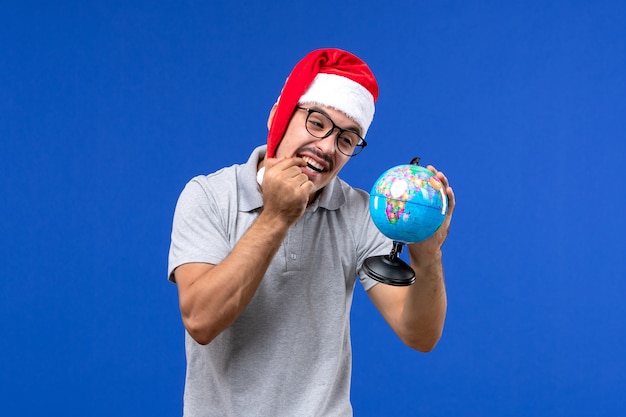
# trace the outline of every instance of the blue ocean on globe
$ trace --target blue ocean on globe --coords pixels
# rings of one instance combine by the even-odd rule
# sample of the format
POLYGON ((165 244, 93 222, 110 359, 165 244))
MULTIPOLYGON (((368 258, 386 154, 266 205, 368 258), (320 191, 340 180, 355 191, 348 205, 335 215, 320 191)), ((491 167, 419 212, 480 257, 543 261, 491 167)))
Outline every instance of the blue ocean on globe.
POLYGON ((448 203, 443 184, 432 172, 425 168, 414 164, 396 166, 387 170, 377 179, 370 193, 370 214, 375 224, 381 232, 394 241, 409 243, 415 243, 427 239, 437 231, 443 222, 448 209, 448 203))

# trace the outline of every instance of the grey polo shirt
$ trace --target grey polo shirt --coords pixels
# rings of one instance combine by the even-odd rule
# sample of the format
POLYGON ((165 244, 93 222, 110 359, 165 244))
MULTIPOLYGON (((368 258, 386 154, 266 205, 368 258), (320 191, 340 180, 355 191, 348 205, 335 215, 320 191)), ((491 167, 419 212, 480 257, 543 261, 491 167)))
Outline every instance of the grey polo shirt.
MULTIPOLYGON (((350 394, 351 354, 349 313, 357 274, 366 291, 377 283, 364 274, 361 268, 366 257, 390 253, 392 242, 377 230, 369 215, 369 195, 364 191, 353 188, 336 177, 291 228, 268 269, 254 297, 244 312, 235 322, 208 345, 202 347, 186 334, 187 370, 184 401, 184 416, 327 416, 351 416, 350 394)), ((257 163, 265 155, 265 147, 258 147, 245 164, 228 167, 209 175, 195 177, 185 187, 176 206, 169 257, 168 276, 173 282, 173 271, 179 265, 192 262, 220 263, 256 219, 263 204, 262 194, 256 180, 257 163)))

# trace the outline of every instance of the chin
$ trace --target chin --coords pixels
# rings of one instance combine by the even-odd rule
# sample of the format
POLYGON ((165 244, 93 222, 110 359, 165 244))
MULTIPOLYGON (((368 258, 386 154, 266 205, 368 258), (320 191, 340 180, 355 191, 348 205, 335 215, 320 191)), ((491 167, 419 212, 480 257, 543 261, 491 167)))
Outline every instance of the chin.
POLYGON ((313 183, 314 184, 313 193, 319 192, 320 191, 329 184, 332 179, 334 179, 334 176, 330 177, 321 178, 313 179, 309 178, 313 183))

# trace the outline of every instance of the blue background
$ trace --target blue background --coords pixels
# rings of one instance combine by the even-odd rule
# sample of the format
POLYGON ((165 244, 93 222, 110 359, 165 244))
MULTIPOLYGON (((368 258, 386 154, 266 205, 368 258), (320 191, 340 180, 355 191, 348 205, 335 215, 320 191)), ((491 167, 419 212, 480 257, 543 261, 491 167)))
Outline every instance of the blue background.
POLYGON ((309 50, 326 46, 342 47, 362 57, 376 73, 381 92, 367 150, 347 164, 340 177, 367 191, 381 172, 416 155, 446 172, 456 192, 458 203, 444 256, 450 308, 443 338, 435 350, 425 355, 405 348, 386 326, 358 285, 352 310, 354 355, 353 402, 356 416, 617 416, 626 410, 626 295, 624 157, 626 133, 626 3, 619 1, 316 1, 164 1, 2 2, 0 16, 0 256, 3 275, 0 281, 0 392, 2 415, 172 416, 181 414, 185 359, 176 288, 165 279, 172 216, 177 196, 189 178, 246 160, 252 147, 265 142, 267 114, 292 66, 309 50))

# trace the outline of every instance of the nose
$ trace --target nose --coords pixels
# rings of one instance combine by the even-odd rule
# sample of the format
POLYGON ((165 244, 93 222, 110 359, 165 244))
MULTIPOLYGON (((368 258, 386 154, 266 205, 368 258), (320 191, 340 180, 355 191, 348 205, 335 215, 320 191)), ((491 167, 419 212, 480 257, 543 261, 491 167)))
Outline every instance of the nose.
POLYGON ((321 139, 319 139, 316 143, 317 148, 329 155, 333 155, 335 153, 337 145, 337 136, 342 133, 338 129, 334 129, 328 137, 321 139))

